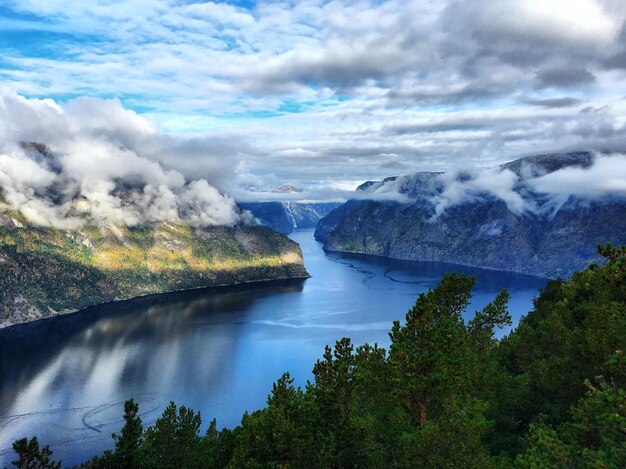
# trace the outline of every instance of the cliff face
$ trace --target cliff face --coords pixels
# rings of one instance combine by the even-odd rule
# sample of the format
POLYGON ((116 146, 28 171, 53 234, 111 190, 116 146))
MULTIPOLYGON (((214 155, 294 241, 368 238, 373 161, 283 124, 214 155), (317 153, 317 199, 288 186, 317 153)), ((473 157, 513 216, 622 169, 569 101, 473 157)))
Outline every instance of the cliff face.
POLYGON ((314 228, 320 220, 332 210, 342 204, 336 203, 312 203, 290 202, 247 202, 238 204, 242 209, 250 211, 255 218, 263 225, 284 234, 290 233, 295 229, 314 228))
MULTIPOLYGON (((439 173, 425 173, 399 178, 390 178, 381 182, 367 182, 358 191, 372 191, 393 184, 406 199, 401 201, 352 200, 333 211, 319 222, 315 237, 323 242, 326 250, 362 253, 409 260, 449 262, 493 269, 519 272, 550 277, 565 276, 601 260, 596 251, 597 244, 609 242, 618 245, 626 243, 626 199, 617 197, 609 197, 588 199, 572 196, 558 202, 538 192, 526 181, 530 170, 543 175, 568 167, 588 168, 593 163, 593 157, 588 152, 557 155, 545 155, 523 159, 502 166, 499 170, 508 170, 517 177, 512 191, 534 209, 512 210, 504 200, 485 194, 470 197, 437 213, 437 202, 450 185, 439 173)), ((461 175, 457 178, 462 181, 468 176, 461 175)))
POLYGON ((95 304, 147 294, 229 284, 287 278, 307 277, 299 245, 284 236, 263 227, 253 226, 193 228, 181 223, 161 223, 132 227, 87 227, 73 232, 30 225, 22 215, 5 207, 0 210, 0 327, 76 310, 95 304))

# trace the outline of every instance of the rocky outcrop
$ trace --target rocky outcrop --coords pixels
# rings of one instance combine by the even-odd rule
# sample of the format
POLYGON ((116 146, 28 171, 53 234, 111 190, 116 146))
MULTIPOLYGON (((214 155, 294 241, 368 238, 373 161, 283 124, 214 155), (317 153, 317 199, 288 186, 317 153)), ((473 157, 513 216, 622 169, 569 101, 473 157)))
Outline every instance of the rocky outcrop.
MULTIPOLYGON (((381 193, 381 189, 393 186, 401 197, 397 200, 351 200, 331 212, 319 222, 314 236, 323 242, 326 250, 369 254, 407 260, 448 262, 492 269, 512 271, 550 277, 565 276, 602 260, 595 250, 600 243, 626 244, 626 199, 614 195, 592 199, 576 196, 561 199, 540 194, 529 182, 532 177, 546 174, 568 167, 588 168, 593 162, 593 155, 583 152, 529 157, 503 165, 498 171, 508 170, 517 178, 510 194, 517 194, 529 208, 512 209, 510 203, 489 193, 474 193, 461 202, 453 204, 438 212, 442 198, 450 188, 450 179, 439 173, 423 173, 376 182, 366 182, 357 191, 381 193)), ((470 175, 459 174, 454 181, 471 180, 470 175)))

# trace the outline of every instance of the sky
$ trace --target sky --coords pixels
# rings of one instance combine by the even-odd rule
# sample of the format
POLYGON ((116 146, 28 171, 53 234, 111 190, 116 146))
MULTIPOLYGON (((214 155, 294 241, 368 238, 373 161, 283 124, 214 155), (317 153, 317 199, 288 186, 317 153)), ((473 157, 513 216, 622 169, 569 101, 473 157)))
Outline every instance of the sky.
MULTIPOLYGON (((267 188, 290 184, 305 189, 304 196, 316 199, 341 197, 364 181, 420 171, 442 171, 465 167, 488 167, 526 155, 571 150, 625 151, 626 142, 626 3, 622 0, 466 0, 244 1, 202 2, 178 0, 75 1, 65 0, 0 0, 0 104, 23 99, 34 111, 41 127, 33 127, 25 117, 28 138, 45 137, 48 122, 39 115, 42 104, 60 114, 69 113, 75 126, 89 128, 90 135, 102 135, 192 179, 202 178, 240 200, 251 196, 245 188, 267 188)), ((5 127, 17 126, 6 112, 5 127)))

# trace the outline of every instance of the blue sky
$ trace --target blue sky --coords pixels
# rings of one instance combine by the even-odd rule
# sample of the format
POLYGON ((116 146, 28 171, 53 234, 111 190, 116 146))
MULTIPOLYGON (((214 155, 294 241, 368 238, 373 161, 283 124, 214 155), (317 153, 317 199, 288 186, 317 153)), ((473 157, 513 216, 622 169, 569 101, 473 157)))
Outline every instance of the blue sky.
POLYGON ((108 108, 107 100, 119 100, 119 107, 135 113, 159 134, 178 141, 195 142, 194 151, 157 156, 167 164, 188 174, 209 173, 217 167, 229 166, 233 185, 275 186, 290 183, 320 194, 350 189, 364 180, 423 170, 443 170, 461 166, 487 166, 526 154, 571 149, 624 149, 625 138, 626 4, 618 0, 387 0, 336 0, 199 2, 171 0, 86 1, 54 0, 7 0, 0 5, 0 85, 3 95, 54 100, 62 109, 78 109, 90 97, 89 113, 108 108))

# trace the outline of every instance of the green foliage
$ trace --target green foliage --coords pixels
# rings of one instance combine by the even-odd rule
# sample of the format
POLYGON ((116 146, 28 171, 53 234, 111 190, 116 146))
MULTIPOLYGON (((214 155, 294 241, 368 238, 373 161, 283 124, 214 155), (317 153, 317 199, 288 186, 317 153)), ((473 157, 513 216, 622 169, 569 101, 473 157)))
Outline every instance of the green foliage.
POLYGON ((625 248, 601 247, 609 263, 576 274, 570 281, 550 281, 535 302, 534 308, 511 334, 498 342, 494 330, 512 323, 507 310, 508 293, 504 291, 466 323, 463 318, 470 301, 474 278, 452 274, 446 275, 438 286, 419 296, 403 322, 393 322, 389 352, 370 343, 355 348, 347 337, 337 341, 334 347, 327 347, 313 368, 313 379, 302 391, 287 372, 273 386, 265 408, 244 416, 238 428, 218 430, 214 419, 202 437, 200 415, 171 402, 154 425, 142 432, 137 405, 130 400, 125 407, 125 425, 116 441, 115 451, 94 459, 85 466, 96 468, 123 467, 158 468, 186 467, 233 468, 438 468, 442 467, 521 468, 626 468, 626 292, 624 283, 625 248))
POLYGON ((113 434, 112 436, 115 441, 115 449, 112 456, 115 466, 121 469, 127 468, 129 469, 138 467, 140 462, 139 453, 139 449, 142 443, 143 428, 141 419, 139 416, 139 405, 131 399, 125 402, 124 407, 124 425, 119 434, 113 434))
POLYGON ((522 454, 518 455, 515 461, 516 466, 522 468, 532 469, 560 467, 571 467, 573 460, 573 456, 570 448, 560 440, 556 431, 552 428, 541 423, 531 424, 529 434, 525 439, 526 449, 522 454))
POLYGON ((465 367, 467 359, 468 345, 466 330, 461 314, 469 303, 474 278, 450 274, 445 276, 437 288, 419 296, 414 306, 406 315, 406 324, 402 327, 399 321, 395 321, 390 334, 391 340, 389 359, 390 370, 395 378, 396 401, 401 403, 415 426, 424 426, 430 417, 441 411, 446 401, 458 392, 463 393, 469 390, 468 374, 465 367))
POLYGON ((22 322, 25 317, 43 317, 69 310, 81 309, 91 305, 145 294, 237 283, 262 279, 307 276, 299 249, 293 241, 268 229, 254 226, 216 227, 195 230, 183 224, 162 223, 130 227, 107 227, 86 226, 77 231, 65 231, 31 225, 20 213, 0 207, 0 263, 2 270, 0 277, 0 322, 22 322))
POLYGON ((601 377, 599 387, 593 386, 589 381, 585 383, 590 390, 571 410, 572 420, 559 425, 556 429, 543 423, 531 424, 529 436, 525 438, 525 451, 516 458, 516 465, 523 468, 546 467, 615 468, 626 467, 626 390, 606 383, 601 377))
POLYGON ((224 428, 220 431, 217 430, 216 420, 214 418, 210 424, 202 441, 200 451, 203 464, 202 467, 209 468, 225 468, 231 460, 237 443, 237 438, 236 433, 229 429, 224 428))
POLYGON ((40 449, 38 439, 34 437, 31 439, 23 438, 15 441, 13 444, 13 448, 19 458, 11 463, 19 469, 59 469, 61 466, 61 462, 49 461, 53 453, 47 445, 40 449))
POLYGON ((155 424, 146 430, 142 450, 142 464, 152 468, 169 469, 203 467, 197 455, 201 442, 199 433, 201 422, 200 414, 182 406, 178 409, 174 402, 170 402, 169 406, 165 409, 162 415, 155 424))
POLYGON ((445 467, 477 467, 484 468, 495 467, 496 461, 491 456, 488 449, 484 444, 484 438, 491 424, 485 417, 486 405, 478 400, 469 400, 462 403, 454 404, 446 408, 441 417, 425 422, 418 430, 404 435, 400 466, 408 468, 417 467, 430 467, 434 468, 445 467))
MULTIPOLYGON (((624 375, 616 372, 607 359, 620 350, 626 350, 626 284, 624 280, 624 264, 623 249, 609 248, 603 251, 609 255, 609 262, 605 266, 592 268, 576 274, 567 283, 559 280, 549 283, 536 301, 534 310, 521 320, 516 330, 500 343, 498 353, 500 361, 507 372, 507 378, 500 381, 498 388, 501 424, 498 430, 501 434, 515 435, 517 442, 528 430, 529 426, 539 415, 543 415, 546 424, 557 426, 570 419, 570 409, 586 392, 585 380, 601 375, 622 387, 626 386, 624 375)), ((512 452, 519 451, 519 446, 508 446, 512 452)))

